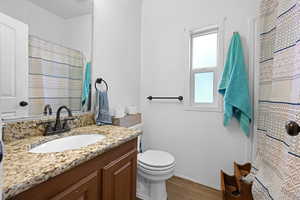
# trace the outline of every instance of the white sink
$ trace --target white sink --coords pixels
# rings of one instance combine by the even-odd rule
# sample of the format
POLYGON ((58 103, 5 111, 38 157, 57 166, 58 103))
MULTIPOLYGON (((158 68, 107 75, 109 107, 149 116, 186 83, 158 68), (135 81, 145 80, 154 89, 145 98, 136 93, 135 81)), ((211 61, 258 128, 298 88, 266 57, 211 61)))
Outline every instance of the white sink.
POLYGON ((98 134, 90 134, 88 135, 82 135, 70 136, 50 141, 37 146, 31 149, 29 152, 34 153, 47 153, 62 152, 68 150, 72 150, 81 148, 98 142, 106 138, 106 136, 98 134))

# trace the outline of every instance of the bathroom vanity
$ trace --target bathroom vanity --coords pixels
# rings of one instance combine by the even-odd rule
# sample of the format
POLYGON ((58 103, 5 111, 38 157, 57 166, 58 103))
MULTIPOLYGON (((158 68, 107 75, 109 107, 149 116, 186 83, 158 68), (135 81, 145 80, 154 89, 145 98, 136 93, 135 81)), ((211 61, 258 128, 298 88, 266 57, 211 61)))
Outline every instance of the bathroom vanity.
POLYGON ((65 199, 72 200, 131 200, 135 199, 136 191, 137 150, 137 138, 140 132, 121 127, 109 126, 104 126, 100 127, 93 125, 73 129, 69 132, 58 136, 35 136, 14 141, 6 144, 6 153, 4 159, 4 193, 5 199, 24 200, 61 200, 65 199), (105 139, 93 144, 77 149, 53 153, 30 153, 29 150, 38 144, 42 144, 53 139, 70 136, 87 134, 91 133, 104 135, 105 139))
POLYGON ((97 157, 45 182, 38 185, 18 195, 11 199, 26 200, 33 200, 31 199, 40 200, 62 200, 66 199, 83 200, 131 200, 135 198, 136 178, 136 157, 137 153, 136 148, 136 140, 134 139, 97 157))

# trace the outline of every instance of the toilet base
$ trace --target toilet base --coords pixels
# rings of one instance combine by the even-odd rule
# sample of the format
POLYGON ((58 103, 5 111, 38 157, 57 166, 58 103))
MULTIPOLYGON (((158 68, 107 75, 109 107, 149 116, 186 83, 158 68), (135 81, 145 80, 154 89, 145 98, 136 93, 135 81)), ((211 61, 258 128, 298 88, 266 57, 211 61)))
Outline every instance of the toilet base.
POLYGON ((138 174, 137 181, 137 197, 142 200, 167 200, 167 196, 166 185, 165 181, 150 181, 146 179, 139 175, 138 174))

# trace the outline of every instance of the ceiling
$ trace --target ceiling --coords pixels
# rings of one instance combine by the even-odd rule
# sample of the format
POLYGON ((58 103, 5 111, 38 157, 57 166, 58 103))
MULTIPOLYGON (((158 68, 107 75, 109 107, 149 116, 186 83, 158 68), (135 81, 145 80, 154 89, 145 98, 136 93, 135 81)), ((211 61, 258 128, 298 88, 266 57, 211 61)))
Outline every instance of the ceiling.
POLYGON ((87 14, 92 13, 92 10, 93 0, 27 0, 38 6, 47 10, 52 13, 65 19, 67 19, 87 14))

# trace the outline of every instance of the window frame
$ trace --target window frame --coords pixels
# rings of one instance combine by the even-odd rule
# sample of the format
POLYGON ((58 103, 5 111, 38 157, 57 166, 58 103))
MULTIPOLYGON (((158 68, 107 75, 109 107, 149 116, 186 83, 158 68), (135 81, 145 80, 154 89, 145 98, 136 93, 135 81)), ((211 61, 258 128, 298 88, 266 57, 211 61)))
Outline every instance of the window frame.
POLYGON ((186 59, 186 85, 185 93, 186 98, 185 103, 185 110, 189 111, 218 112, 223 112, 223 107, 222 98, 218 91, 218 86, 220 78, 221 71, 223 67, 224 63, 224 39, 223 32, 224 34, 223 24, 218 25, 208 26, 203 28, 193 29, 189 29, 186 31, 186 50, 187 54, 186 59), (193 69, 192 62, 193 38, 210 34, 214 33, 218 33, 217 54, 217 67, 209 67, 203 68, 193 69), (214 76, 213 86, 214 88, 213 95, 214 103, 195 103, 195 74, 200 73, 204 73, 206 72, 213 72, 214 76))

